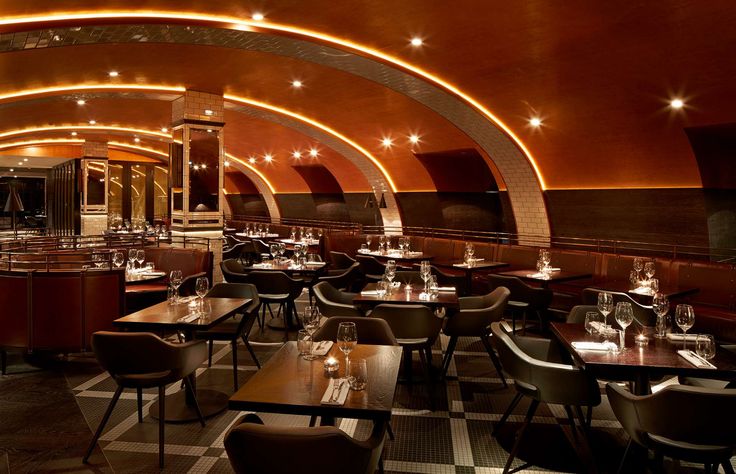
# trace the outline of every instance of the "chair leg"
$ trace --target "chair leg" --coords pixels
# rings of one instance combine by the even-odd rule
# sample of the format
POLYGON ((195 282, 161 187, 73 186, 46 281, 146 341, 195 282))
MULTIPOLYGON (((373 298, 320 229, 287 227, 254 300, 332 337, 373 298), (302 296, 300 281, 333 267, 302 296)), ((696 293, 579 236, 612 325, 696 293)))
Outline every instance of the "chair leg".
POLYGON ((390 421, 387 424, 387 432, 390 440, 394 442, 395 438, 394 434, 390 421))
POLYGON ((231 343, 231 347, 233 367, 233 375, 234 391, 238 391, 238 372, 237 349, 237 339, 234 339, 231 343))
POLYGON ((494 428, 491 435, 495 437, 499 429, 504 425, 506 421, 518 404, 522 398, 522 394, 517 392, 515 396, 504 413, 499 421, 494 428))
POLYGON ((384 469, 383 456, 382 454, 379 458, 378 465, 378 470, 379 474, 384 474, 384 469))
POLYGON ((519 430, 516 435, 517 437, 515 441, 514 445, 504 468, 503 472, 504 474, 508 473, 512 463, 517 454, 520 447, 523 436, 524 433, 533 418, 535 412, 540 402, 536 400, 532 400, 526 416, 524 422, 519 430))
POLYGON ((458 340, 458 336, 451 336, 448 343, 447 349, 444 356, 442 376, 445 377, 449 368, 450 363, 458 340))
POLYGON ((420 360, 424 370, 425 382, 427 391, 427 395, 430 403, 430 407, 432 411, 435 411, 434 389, 434 385, 431 376, 431 371, 429 362, 427 358, 425 349, 421 348, 418 352, 419 352, 420 360))
POLYGON ((526 333, 527 314, 527 313, 525 310, 522 314, 522 335, 525 335, 526 333))
POLYGON ((504 388, 508 388, 508 385, 504 375, 500 361, 498 357, 490 343, 488 339, 489 335, 487 335, 480 338, 498 374, 502 381, 504 388))
POLYGON ((137 404, 138 418, 138 422, 141 423, 143 422, 142 399, 142 388, 138 387, 137 390, 137 404))
POLYGON ((258 369, 262 368, 252 347, 249 342, 245 334, 244 333, 241 337, 243 341, 245 346, 249 352, 258 369))
POLYGON ((106 424, 109 420, 111 414, 115 405, 120 397, 123 390, 123 386, 118 386, 98 428, 94 435, 88 448, 83 458, 83 463, 87 463, 90 456, 106 424))
POLYGON ((213 350, 213 343, 214 343, 213 339, 210 339, 208 342, 208 367, 211 367, 213 350))
POLYGON ((626 447, 620 463, 616 474, 620 474, 622 472, 625 465, 626 459, 633 443, 633 439, 630 439, 626 447))
POLYGON ((193 402, 194 407, 201 425, 203 428, 205 425, 205 421, 196 398, 196 394, 193 388, 195 386, 194 379, 194 372, 181 380, 184 382, 185 388, 189 394, 193 402))
POLYGON ((404 375, 408 383, 411 384, 412 382, 412 351, 407 348, 403 348, 404 366, 404 375))
POLYGON ((165 412, 165 387, 166 386, 162 385, 158 387, 159 396, 158 400, 159 404, 159 462, 160 468, 164 468, 164 434, 165 412))

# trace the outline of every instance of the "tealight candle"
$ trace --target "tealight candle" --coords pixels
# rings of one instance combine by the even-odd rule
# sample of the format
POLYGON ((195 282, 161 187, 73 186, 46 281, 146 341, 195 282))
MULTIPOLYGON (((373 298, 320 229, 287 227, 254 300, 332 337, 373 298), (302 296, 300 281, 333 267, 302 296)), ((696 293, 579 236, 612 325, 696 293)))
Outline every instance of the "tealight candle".
POLYGON ((643 334, 638 334, 635 338, 635 342, 638 347, 645 347, 647 344, 648 346, 649 338, 643 334))
POLYGON ((325 360, 324 365, 324 369, 326 373, 331 374, 337 372, 339 369, 339 362, 336 358, 332 357, 329 357, 325 360))
POLYGON ((406 284, 404 290, 405 288, 405 295, 407 300, 409 300, 411 297, 412 292, 412 288, 410 284, 406 284))

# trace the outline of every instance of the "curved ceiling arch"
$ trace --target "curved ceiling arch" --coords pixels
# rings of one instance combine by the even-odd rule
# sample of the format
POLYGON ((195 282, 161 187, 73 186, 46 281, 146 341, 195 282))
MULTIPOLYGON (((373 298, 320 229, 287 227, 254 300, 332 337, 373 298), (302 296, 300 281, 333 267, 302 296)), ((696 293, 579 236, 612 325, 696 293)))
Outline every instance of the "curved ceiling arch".
MULTIPOLYGON (((284 25, 244 21, 239 19, 196 14, 182 14, 162 12, 101 12, 80 14, 51 14, 41 17, 7 19, 0 22, 6 30, 27 29, 35 24, 58 24, 62 25, 83 22, 101 23, 112 20, 116 22, 149 20, 160 22, 170 20, 178 23, 189 21, 215 27, 194 27, 214 30, 212 34, 200 39, 199 44, 261 50, 273 54, 289 56, 339 69, 378 82, 423 104, 449 120, 479 144, 495 162, 504 179, 517 223, 517 229, 520 234, 549 236, 550 230, 543 195, 544 181, 532 156, 513 132, 481 104, 459 89, 421 69, 396 58, 364 46, 316 32, 284 25)), ((179 27, 175 25, 136 25, 137 28, 165 28, 168 36, 179 27)), ((181 26, 182 30, 190 32, 192 27, 181 26)), ((126 41, 117 36, 115 42, 126 41)), ((168 37, 164 36, 158 39, 166 42, 168 37)))

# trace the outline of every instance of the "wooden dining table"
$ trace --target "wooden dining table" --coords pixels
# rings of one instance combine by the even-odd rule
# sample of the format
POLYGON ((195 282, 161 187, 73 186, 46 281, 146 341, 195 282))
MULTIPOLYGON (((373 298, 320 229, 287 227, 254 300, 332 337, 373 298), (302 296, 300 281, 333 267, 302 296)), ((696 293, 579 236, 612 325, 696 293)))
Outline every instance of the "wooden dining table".
MULTIPOLYGON (((554 322, 549 325, 552 332, 570 354, 575 364, 585 368, 596 378, 633 381, 632 392, 639 395, 651 393, 650 381, 656 378, 671 375, 730 380, 736 379, 736 353, 726 350, 717 350, 715 356, 710 362, 715 365, 715 369, 698 368, 679 355, 676 351, 683 348, 682 342, 671 342, 665 338, 661 339, 650 337, 647 345, 643 347, 636 346, 634 339, 637 333, 633 328, 626 331, 626 349, 618 353, 599 351, 579 351, 572 346, 572 342, 581 341, 600 341, 600 337, 587 334, 583 324, 562 323, 554 322)), ((695 350, 694 342, 688 342, 688 348, 695 350)))
MULTIPOLYGON (((365 359, 368 373, 367 389, 360 391, 351 391, 343 405, 322 405, 321 400, 326 391, 332 384, 335 376, 326 374, 323 367, 324 359, 320 358, 312 361, 304 360, 299 354, 296 343, 292 341, 286 344, 229 399, 228 407, 233 410, 315 416, 321 416, 324 423, 339 418, 369 419, 377 422, 390 420, 401 357, 401 348, 397 346, 371 345, 358 344, 350 354, 350 360, 365 359)), ((345 377, 345 358, 334 343, 327 356, 335 357, 341 363, 337 376, 345 377)))
MULTIPOLYGON (((625 293, 637 301, 643 304, 651 305, 653 294, 650 294, 632 290, 630 281, 595 281, 590 284, 589 287, 605 291, 620 292, 625 293)), ((682 299, 699 292, 699 288, 693 287, 687 287, 665 284, 660 284, 658 292, 664 294, 670 300, 682 299)))
POLYGON ((405 263, 409 264, 418 263, 424 260, 431 261, 434 257, 433 255, 421 252, 407 251, 409 252, 402 252, 398 250, 391 250, 387 251, 382 251, 358 252, 358 255, 372 256, 382 262, 386 262, 389 260, 394 260, 398 263, 405 263))
MULTIPOLYGON (((237 313, 252 301, 248 298, 214 298, 204 297, 204 315, 188 322, 181 319, 191 315, 192 311, 187 301, 172 305, 167 301, 162 302, 113 321, 113 326, 129 331, 171 332, 178 331, 183 334, 185 340, 192 340, 195 332, 209 329, 219 323, 237 313)), ((197 421, 198 417, 194 408, 194 400, 190 398, 187 391, 182 390, 166 396, 165 411, 165 420, 171 422, 178 422, 197 421)), ((214 390, 196 390, 196 377, 193 388, 197 395, 197 401, 204 417, 210 417, 226 409, 228 396, 222 392, 214 390)), ((153 418, 158 418, 158 401, 150 407, 150 413, 153 418)))
POLYGON ((544 277, 540 276, 538 270, 534 269, 522 269, 500 272, 498 273, 499 275, 516 277, 526 281, 539 283, 542 288, 548 288, 550 283, 560 283, 580 279, 593 278, 591 273, 562 270, 550 272, 548 276, 544 277))
MULTIPOLYGON (((409 293, 405 291, 406 285, 402 283, 401 287, 393 288, 391 292, 384 295, 358 293, 353 299, 353 304, 360 306, 371 308, 381 304, 385 304, 424 305, 433 308, 455 308, 459 306, 459 302, 457 291, 440 291, 436 297, 426 298, 422 298, 423 290, 422 285, 414 285, 409 293)), ((366 285, 363 291, 370 292, 375 291, 376 285, 374 282, 366 285)))

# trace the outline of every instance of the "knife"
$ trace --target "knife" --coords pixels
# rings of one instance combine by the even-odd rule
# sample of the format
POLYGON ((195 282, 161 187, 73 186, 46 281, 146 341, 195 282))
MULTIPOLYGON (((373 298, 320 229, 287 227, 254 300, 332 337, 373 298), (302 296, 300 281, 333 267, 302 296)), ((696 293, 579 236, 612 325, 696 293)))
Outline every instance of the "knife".
POLYGON ((695 352, 691 350, 689 350, 690 355, 704 364, 710 367, 716 367, 706 359, 699 355, 695 352))
POLYGON ((345 379, 340 379, 340 381, 333 390, 333 393, 330 399, 331 402, 337 402, 339 398, 341 391, 342 388, 345 383, 345 379))

